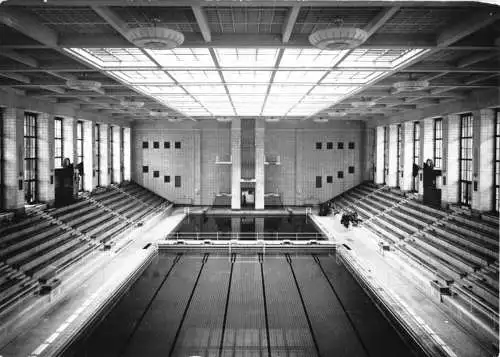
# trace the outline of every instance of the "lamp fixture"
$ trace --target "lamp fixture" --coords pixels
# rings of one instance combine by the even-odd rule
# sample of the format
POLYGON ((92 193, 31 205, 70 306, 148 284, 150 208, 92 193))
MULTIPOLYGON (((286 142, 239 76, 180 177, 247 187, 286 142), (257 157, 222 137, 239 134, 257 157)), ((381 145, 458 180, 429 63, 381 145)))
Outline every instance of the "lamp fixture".
POLYGON ((153 27, 139 27, 128 30, 125 35, 128 40, 138 47, 153 50, 168 50, 173 49, 181 45, 184 41, 184 35, 177 31, 164 27, 151 26, 153 27))
POLYGON ((342 27, 343 22, 340 18, 336 20, 337 27, 318 30, 312 33, 309 37, 309 42, 314 46, 322 50, 338 50, 351 49, 357 47, 363 43, 368 39, 368 33, 363 29, 352 27, 342 27))

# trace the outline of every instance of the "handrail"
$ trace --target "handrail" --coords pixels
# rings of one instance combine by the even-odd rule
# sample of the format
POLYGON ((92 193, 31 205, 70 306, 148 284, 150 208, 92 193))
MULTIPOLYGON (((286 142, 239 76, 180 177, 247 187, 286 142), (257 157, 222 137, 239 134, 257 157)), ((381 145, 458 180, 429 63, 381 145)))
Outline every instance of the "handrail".
POLYGON ((189 240, 323 240, 327 238, 322 233, 314 232, 306 233, 290 232, 173 232, 166 236, 165 239, 170 240, 180 240, 184 239, 189 240))

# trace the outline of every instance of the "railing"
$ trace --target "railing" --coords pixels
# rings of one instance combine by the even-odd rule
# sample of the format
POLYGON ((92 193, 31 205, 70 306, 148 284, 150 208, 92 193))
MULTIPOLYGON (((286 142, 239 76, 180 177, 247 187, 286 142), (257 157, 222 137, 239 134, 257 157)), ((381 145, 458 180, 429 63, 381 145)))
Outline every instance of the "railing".
POLYGON ((300 241, 315 240, 324 240, 327 238, 321 233, 312 232, 308 233, 284 232, 173 232, 166 236, 165 239, 170 240, 213 240, 217 241, 219 240, 223 241, 232 240, 280 240, 300 241))

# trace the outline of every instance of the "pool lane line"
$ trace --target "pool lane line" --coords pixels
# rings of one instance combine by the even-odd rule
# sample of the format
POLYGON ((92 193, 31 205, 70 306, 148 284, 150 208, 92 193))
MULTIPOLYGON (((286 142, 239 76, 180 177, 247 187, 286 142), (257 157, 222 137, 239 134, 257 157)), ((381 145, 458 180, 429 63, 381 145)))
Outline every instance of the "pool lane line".
POLYGON ((312 254, 314 260, 318 265, 324 277, 330 286, 332 291, 339 303, 355 334, 362 348, 368 357, 370 357, 370 354, 366 346, 363 341, 359 332, 350 316, 345 307, 337 292, 332 283, 328 277, 319 259, 316 254, 312 254))
POLYGON ((305 315, 308 325, 309 330, 311 334, 317 354, 318 357, 321 357, 321 355, 317 340, 313 330, 311 321, 305 305, 301 290, 298 283, 293 267, 292 263, 292 259, 288 253, 286 253, 285 256, 291 270, 292 275, 298 292, 305 315))
POLYGON ((225 309, 222 328, 219 349, 219 357, 222 357, 223 347, 227 317, 230 294, 232 282, 234 263, 236 259, 236 254, 232 253, 234 254, 231 254, 231 262, 229 279, 225 305, 225 309))
POLYGON ((187 302, 182 316, 173 341, 171 345, 170 350, 168 356, 170 357, 172 356, 179 336, 188 311, 192 300, 194 295, 200 278, 204 267, 206 262, 207 262, 209 255, 209 253, 205 253, 202 259, 202 263, 198 273, 193 287, 187 302))
POLYGON ((137 321, 132 331, 120 350, 117 356, 121 356, 124 354, 137 330, 141 324, 146 314, 149 310, 156 297, 161 289, 168 278, 173 269, 181 258, 183 253, 178 253, 173 261, 171 266, 156 290, 142 314, 137 321))
POLYGON ((258 255, 259 262, 260 264, 261 278, 263 297, 265 317, 266 334, 268 355, 270 357, 271 355, 271 347, 269 329, 269 322, 268 315, 267 302, 265 285, 264 280, 264 276, 263 265, 264 261, 262 252, 261 254, 260 252, 258 255))

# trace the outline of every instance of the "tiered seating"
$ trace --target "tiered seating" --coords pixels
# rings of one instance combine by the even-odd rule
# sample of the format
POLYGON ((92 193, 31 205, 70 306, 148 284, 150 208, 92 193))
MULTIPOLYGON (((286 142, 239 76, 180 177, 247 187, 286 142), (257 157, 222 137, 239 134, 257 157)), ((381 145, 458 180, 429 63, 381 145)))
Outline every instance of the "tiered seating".
POLYGON ((458 211, 437 209, 426 206, 419 202, 387 188, 364 183, 335 198, 334 202, 337 206, 354 208, 363 220, 365 227, 374 232, 389 243, 394 245, 419 265, 434 274, 437 280, 444 284, 452 283, 451 288, 470 304, 471 300, 482 306, 485 314, 493 312, 498 316, 498 253, 499 249, 498 232, 498 221, 477 219, 458 211))
POLYGON ((131 182, 118 187, 124 192, 127 199, 133 198, 134 202, 134 209, 128 210, 122 210, 123 214, 133 221, 138 221, 142 220, 159 209, 160 207, 168 205, 170 202, 162 197, 147 189, 135 183, 131 182))

